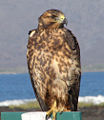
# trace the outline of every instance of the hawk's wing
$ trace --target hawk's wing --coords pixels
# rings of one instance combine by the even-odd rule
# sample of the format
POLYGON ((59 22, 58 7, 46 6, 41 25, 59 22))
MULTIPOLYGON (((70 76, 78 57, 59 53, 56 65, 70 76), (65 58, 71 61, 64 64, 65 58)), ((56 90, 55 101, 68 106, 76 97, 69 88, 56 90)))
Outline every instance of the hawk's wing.
POLYGON ((80 85, 81 73, 80 58, 80 49, 76 38, 69 29, 68 31, 67 29, 65 37, 65 41, 67 42, 67 46, 68 44, 70 51, 71 49, 71 55, 70 53, 69 59, 73 61, 72 62, 70 66, 69 75, 70 73, 71 71, 71 77, 69 76, 69 81, 68 79, 67 84, 69 87, 69 100, 71 100, 70 104, 72 104, 73 108, 74 112, 75 111, 77 110, 77 106, 79 93, 80 85))
POLYGON ((41 108, 43 111, 47 111, 48 109, 48 108, 43 100, 38 92, 35 84, 36 76, 34 72, 35 72, 33 68, 34 66, 35 54, 34 47, 34 43, 36 34, 36 30, 34 29, 30 31, 29 32, 29 36, 27 48, 27 60, 28 68, 30 75, 30 77, 33 89, 34 89, 35 95, 39 103, 41 108))

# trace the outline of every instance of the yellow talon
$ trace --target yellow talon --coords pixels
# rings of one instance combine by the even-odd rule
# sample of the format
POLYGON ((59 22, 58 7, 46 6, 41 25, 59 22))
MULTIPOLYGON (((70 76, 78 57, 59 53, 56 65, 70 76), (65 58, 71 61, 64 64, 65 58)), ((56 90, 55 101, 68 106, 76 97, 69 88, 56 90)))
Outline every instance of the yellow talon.
POLYGON ((53 111, 53 119, 51 120, 56 120, 56 116, 57 112, 55 111, 53 111))
POLYGON ((53 119, 51 120, 55 120, 56 119, 57 109, 57 105, 56 101, 55 101, 52 107, 46 114, 46 120, 48 120, 48 119, 51 115, 52 113, 53 119))
POLYGON ((61 113, 65 111, 72 111, 70 110, 69 110, 66 108, 62 106, 58 106, 57 108, 57 102, 55 100, 50 110, 48 112, 47 110, 46 116, 46 120, 48 120, 48 119, 52 114, 53 119, 52 117, 52 120, 56 120, 56 116, 57 112, 60 112, 61 113))

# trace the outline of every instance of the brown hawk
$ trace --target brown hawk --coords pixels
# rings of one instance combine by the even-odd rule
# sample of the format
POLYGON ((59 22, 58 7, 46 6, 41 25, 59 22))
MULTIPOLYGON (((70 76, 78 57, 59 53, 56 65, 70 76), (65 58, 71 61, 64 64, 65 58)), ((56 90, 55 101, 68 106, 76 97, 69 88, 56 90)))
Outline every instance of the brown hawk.
POLYGON ((80 49, 76 38, 72 33, 71 31, 64 27, 64 24, 68 23, 64 15, 61 11, 54 9, 50 9, 52 10, 48 10, 41 15, 38 20, 38 25, 37 29, 34 29, 29 32, 29 38, 27 48, 27 59, 28 67, 32 84, 36 97, 39 103, 42 110, 44 111, 48 111, 46 114, 46 118, 50 117, 51 113, 53 116, 53 120, 55 120, 57 111, 58 112, 69 111, 76 111, 77 109, 78 100, 80 84, 81 71, 80 62, 80 49))

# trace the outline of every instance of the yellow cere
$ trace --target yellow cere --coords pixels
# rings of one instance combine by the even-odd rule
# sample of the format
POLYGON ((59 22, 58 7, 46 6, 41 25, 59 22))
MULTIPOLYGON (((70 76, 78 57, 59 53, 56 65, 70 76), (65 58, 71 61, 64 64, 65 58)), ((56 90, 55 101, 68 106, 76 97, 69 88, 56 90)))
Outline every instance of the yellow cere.
POLYGON ((59 17, 59 23, 62 23, 65 18, 65 17, 62 13, 59 17))
POLYGON ((60 19, 63 20, 65 19, 65 16, 64 15, 60 15, 60 19))

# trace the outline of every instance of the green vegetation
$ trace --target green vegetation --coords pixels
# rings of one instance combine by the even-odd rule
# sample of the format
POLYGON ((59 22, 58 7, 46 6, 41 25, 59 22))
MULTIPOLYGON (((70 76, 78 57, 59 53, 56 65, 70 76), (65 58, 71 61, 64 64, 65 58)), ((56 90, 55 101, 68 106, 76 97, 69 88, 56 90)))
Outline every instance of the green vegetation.
POLYGON ((32 109, 33 108, 40 109, 39 103, 36 101, 34 102, 29 102, 24 104, 18 105, 11 105, 8 107, 12 109, 16 108, 25 109, 23 110, 28 109, 32 109))
MULTIPOLYGON (((37 101, 33 102, 30 102, 23 104, 15 106, 17 105, 12 105, 8 107, 11 109, 18 108, 26 110, 27 109, 40 109, 40 107, 37 101)), ((104 103, 99 104, 97 105, 96 103, 96 105, 92 103, 79 102, 78 104, 79 108, 87 107, 91 107, 96 106, 104 107, 104 103)))
POLYGON ((92 103, 89 103, 79 102, 78 104, 79 108, 86 107, 96 106, 92 103))
POLYGON ((79 102, 78 104, 79 108, 86 107, 90 107, 97 106, 104 107, 104 103, 99 104, 87 103, 83 102, 79 102))

